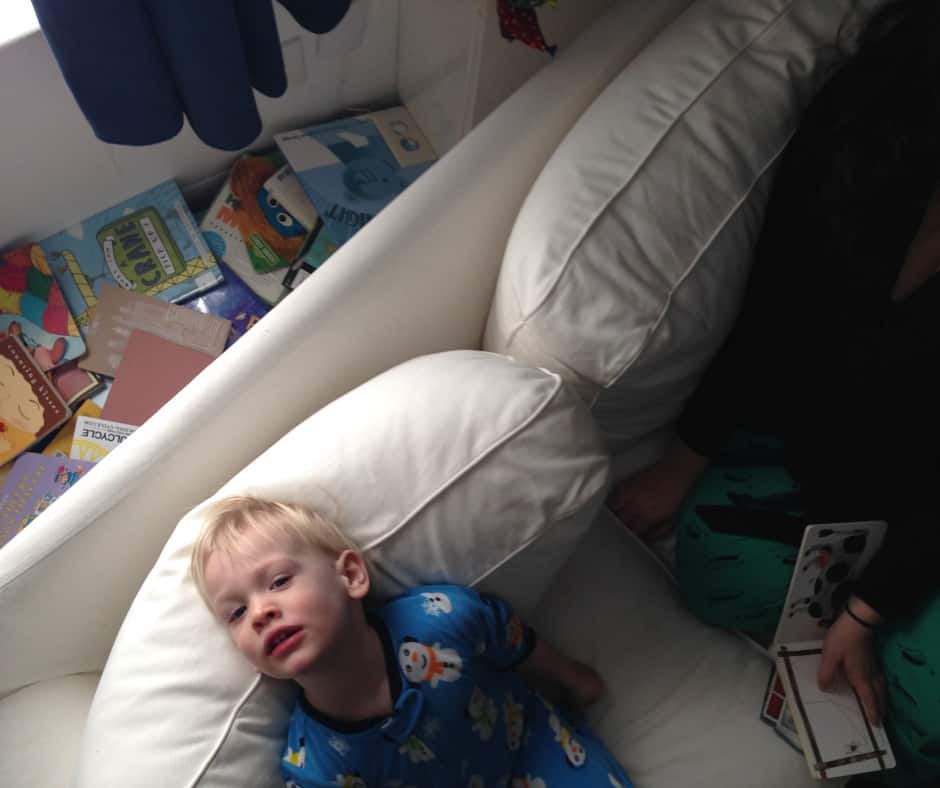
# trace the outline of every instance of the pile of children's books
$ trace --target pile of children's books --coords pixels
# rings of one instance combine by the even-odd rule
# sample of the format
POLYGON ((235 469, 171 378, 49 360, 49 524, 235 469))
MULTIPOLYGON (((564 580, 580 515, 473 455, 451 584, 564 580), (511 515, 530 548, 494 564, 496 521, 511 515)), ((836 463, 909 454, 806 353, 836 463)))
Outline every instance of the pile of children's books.
POLYGON ((313 126, 277 136, 278 148, 259 154, 241 156, 232 167, 221 190, 199 225, 175 182, 169 180, 45 239, 0 253, 0 367, 0 482, 0 547, 20 531, 313 272, 345 241, 430 166, 436 155, 406 110, 400 107, 313 126))

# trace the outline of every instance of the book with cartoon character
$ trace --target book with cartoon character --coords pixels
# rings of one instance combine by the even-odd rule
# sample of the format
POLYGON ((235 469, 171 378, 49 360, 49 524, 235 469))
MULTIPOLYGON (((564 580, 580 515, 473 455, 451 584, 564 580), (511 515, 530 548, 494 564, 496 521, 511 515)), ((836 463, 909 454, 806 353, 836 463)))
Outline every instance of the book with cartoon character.
POLYGON ((433 149, 413 118, 403 106, 320 124, 276 135, 275 139, 335 243, 340 246, 432 165, 436 158, 433 149))
POLYGON ((31 353, 42 370, 47 371, 78 358, 85 352, 85 345, 74 319, 48 264, 44 252, 38 244, 29 244, 0 253, 0 332, 17 337, 31 353))
POLYGON ((25 453, 17 459, 0 489, 0 547, 7 542, 36 519, 72 486, 92 467, 93 463, 48 456, 43 454, 25 453))
POLYGON ((64 400, 36 363, 31 353, 14 337, 7 335, 0 337, 0 466, 23 452, 64 423, 71 414, 64 400))
POLYGON ((262 175, 275 172, 277 159, 265 156, 246 156, 239 159, 201 221, 200 228, 205 239, 218 259, 226 264, 245 285, 269 306, 274 305, 284 293, 282 282, 285 267, 291 262, 304 244, 306 229, 273 200, 264 188, 264 182, 258 183, 262 175))
POLYGON ((102 286, 107 283, 172 302, 178 301, 209 289, 223 280, 214 256, 202 235, 175 182, 168 180, 97 214, 40 242, 48 264, 60 286, 66 302, 81 332, 89 322, 102 286))
POLYGON ((770 651, 783 691, 777 693, 785 703, 777 704, 765 697, 762 716, 767 722, 767 709, 779 706, 778 733, 803 751, 813 777, 817 779, 835 779, 866 772, 891 769, 896 763, 884 726, 872 724, 866 717, 859 696, 841 674, 828 692, 820 690, 817 682, 825 633, 843 609, 851 593, 852 584, 880 547, 888 525, 882 521, 855 522, 807 525, 798 553, 788 592, 770 651))

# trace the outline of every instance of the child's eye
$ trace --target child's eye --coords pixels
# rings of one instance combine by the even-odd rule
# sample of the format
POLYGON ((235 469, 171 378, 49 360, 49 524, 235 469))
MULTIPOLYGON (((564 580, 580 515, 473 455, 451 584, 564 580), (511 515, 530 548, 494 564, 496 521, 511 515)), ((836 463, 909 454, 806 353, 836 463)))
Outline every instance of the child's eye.
POLYGON ((245 606, 240 606, 232 611, 228 619, 228 623, 234 623, 241 618, 245 611, 245 606))
POLYGON ((273 581, 271 585, 272 588, 278 588, 283 586, 287 584, 290 580, 290 576, 277 576, 273 581))

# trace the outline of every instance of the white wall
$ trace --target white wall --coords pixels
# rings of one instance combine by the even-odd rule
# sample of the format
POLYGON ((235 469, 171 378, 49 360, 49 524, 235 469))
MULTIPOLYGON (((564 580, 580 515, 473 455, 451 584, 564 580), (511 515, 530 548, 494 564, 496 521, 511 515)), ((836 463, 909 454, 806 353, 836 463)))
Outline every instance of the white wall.
MULTIPOLYGON (((0 214, 0 248, 43 237, 171 176, 185 188, 197 188, 200 182, 226 170, 236 154, 207 147, 186 127, 175 139, 150 147, 113 146, 100 142, 94 136, 71 95, 41 33, 34 33, 0 44, 0 214)), ((354 108, 372 108, 396 102, 399 0, 355 0, 348 15, 334 31, 318 37, 304 30, 277 4, 277 18, 288 72, 289 90, 278 100, 255 94, 265 126, 253 149, 270 142, 274 133, 324 119, 354 108)))
MULTIPOLYGON (((537 71, 551 64, 552 59, 547 53, 533 49, 518 41, 509 42, 500 35, 496 0, 404 0, 400 28, 399 92, 439 154, 446 152, 537 71)), ((560 51, 610 5, 614 0, 564 0, 555 7, 546 4, 536 11, 547 43, 558 45, 560 51)))

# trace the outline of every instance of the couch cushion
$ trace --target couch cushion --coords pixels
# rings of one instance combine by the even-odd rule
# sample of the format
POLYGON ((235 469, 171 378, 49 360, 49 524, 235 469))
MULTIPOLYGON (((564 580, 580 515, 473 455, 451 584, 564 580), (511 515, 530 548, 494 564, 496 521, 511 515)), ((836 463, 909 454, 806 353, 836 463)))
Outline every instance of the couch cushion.
POLYGON ((484 347, 562 373, 592 406, 604 432, 617 450, 672 421, 729 329, 736 310, 769 187, 772 167, 792 132, 802 109, 836 60, 858 21, 849 11, 879 3, 844 0, 697 0, 650 44, 593 103, 563 141, 538 178, 520 211, 508 243, 486 331, 484 347))
MULTIPOLYGON (((222 488, 218 495, 247 492, 307 504, 335 518, 373 561, 375 587, 382 596, 415 584, 446 580, 484 586, 530 608, 593 519, 606 491, 609 459, 587 409, 555 376, 482 351, 457 351, 416 359, 394 368, 341 397, 302 423, 222 488), (493 572, 536 541, 541 565, 523 562, 527 575, 502 575, 504 583, 493 583, 493 572)), ((198 524, 195 509, 180 522, 132 605, 115 642, 90 713, 79 764, 77 786, 125 785, 131 776, 134 786, 280 786, 278 761, 295 692, 292 684, 259 678, 230 643, 226 631, 207 612, 189 576, 187 561, 198 524)))
POLYGON ((4 737, 3 757, 0 761, 0 786, 27 786, 34 788, 60 788, 68 784, 77 759, 81 735, 99 678, 99 673, 82 673, 39 682, 26 687, 0 699, 0 728, 4 737))
POLYGON ((805 759, 758 718, 772 662, 754 646, 730 633, 704 625, 686 611, 670 578, 646 549, 606 510, 557 577, 551 589, 542 599, 532 620, 542 637, 597 668, 608 684, 609 694, 588 711, 588 719, 627 770, 636 785, 645 788, 676 788, 680 786, 720 786, 724 788, 805 788, 820 784, 811 778, 805 759))

